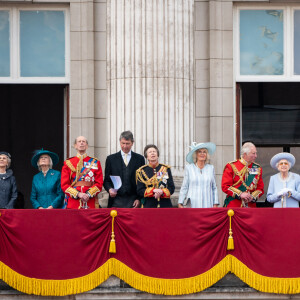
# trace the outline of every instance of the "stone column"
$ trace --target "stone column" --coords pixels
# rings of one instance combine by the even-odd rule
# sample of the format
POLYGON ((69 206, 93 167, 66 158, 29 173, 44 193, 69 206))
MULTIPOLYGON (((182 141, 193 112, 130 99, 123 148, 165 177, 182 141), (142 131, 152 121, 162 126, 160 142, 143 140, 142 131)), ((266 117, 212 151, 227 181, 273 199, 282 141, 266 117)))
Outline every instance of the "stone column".
POLYGON ((70 137, 71 155, 77 154, 73 147, 72 148, 74 140, 77 136, 82 135, 88 139, 89 145, 89 154, 94 155, 95 138, 94 121, 94 35, 94 5, 93 0, 82 0, 78 1, 70 1, 70 71, 71 75, 70 86, 70 113, 71 117, 70 122, 70 137))
POLYGON ((182 174, 185 163, 185 157, 188 151, 188 147, 193 140, 194 90, 193 64, 194 60, 193 53, 193 0, 107 0, 107 79, 108 147, 108 153, 113 153, 119 149, 118 137, 123 130, 132 130, 136 140, 135 151, 142 153, 145 145, 149 143, 155 143, 160 150, 160 162, 171 165, 174 175, 182 174))

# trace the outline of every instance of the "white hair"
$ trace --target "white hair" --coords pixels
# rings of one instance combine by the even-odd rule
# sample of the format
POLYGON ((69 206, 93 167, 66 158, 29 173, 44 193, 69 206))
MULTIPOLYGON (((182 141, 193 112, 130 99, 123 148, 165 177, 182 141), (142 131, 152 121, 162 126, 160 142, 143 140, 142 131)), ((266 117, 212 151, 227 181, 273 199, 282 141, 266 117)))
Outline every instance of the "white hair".
MULTIPOLYGON (((49 158, 49 169, 52 169, 53 167, 53 162, 50 156, 46 154, 42 154, 45 155, 47 155, 49 158)), ((37 163, 38 169, 40 171, 42 171, 42 169, 39 163, 40 159, 40 157, 37 163)))
POLYGON ((83 137, 85 140, 87 145, 88 145, 88 141, 87 138, 86 138, 83 136, 78 136, 76 139, 75 137, 74 145, 76 145, 77 141, 78 138, 81 137, 83 137))
POLYGON ((205 148, 201 148, 197 150, 193 153, 192 157, 193 159, 194 164, 195 163, 197 162, 197 151, 201 149, 207 150, 206 151, 206 159, 204 163, 206 164, 210 162, 210 156, 207 149, 205 148))
POLYGON ((255 146, 254 144, 250 142, 246 142, 242 147, 241 150, 241 156, 243 156, 245 154, 249 154, 249 151, 250 153, 252 147, 256 147, 255 146))
POLYGON ((290 171, 291 167, 291 164, 288 160, 284 159, 279 160, 276 164, 276 167, 278 170, 279 164, 282 160, 286 160, 288 164, 289 168, 290 171))
POLYGON ((6 155, 7 159, 7 164, 6 168, 7 170, 10 166, 11 164, 11 158, 7 156, 6 155))

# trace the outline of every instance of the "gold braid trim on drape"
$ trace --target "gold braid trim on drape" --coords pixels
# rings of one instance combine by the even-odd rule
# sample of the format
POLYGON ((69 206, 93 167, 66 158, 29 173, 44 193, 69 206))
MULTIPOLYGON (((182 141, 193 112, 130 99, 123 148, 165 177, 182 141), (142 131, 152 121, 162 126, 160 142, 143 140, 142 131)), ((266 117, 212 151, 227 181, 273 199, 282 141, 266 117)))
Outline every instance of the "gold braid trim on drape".
POLYGON ((46 280, 27 277, 19 274, 0 261, 0 271, 1 279, 14 288, 24 293, 47 296, 62 296, 86 292, 93 289, 108 279, 111 275, 115 275, 136 289, 153 294, 176 295, 188 294, 200 292, 211 286, 222 278, 229 272, 233 273, 250 286, 261 292, 289 294, 293 294, 300 293, 300 278, 284 278, 268 277, 260 275, 251 270, 245 265, 232 255, 228 255, 211 269, 199 275, 193 277, 178 279, 164 279, 151 277, 140 274, 136 272, 118 260, 113 258, 110 259, 95 271, 87 275, 76 278, 64 280, 46 280))
POLYGON ((111 262, 107 261, 103 265, 93 272, 87 275, 80 277, 71 279, 61 280, 49 280, 32 278, 24 276, 16 272, 0 261, 0 271, 1 279, 9 285, 15 289, 27 294, 32 294, 46 296, 62 296, 80 293, 88 291, 93 289, 103 282, 108 279, 111 274, 111 262))
POLYGON ((229 267, 229 261, 226 257, 217 265, 208 271, 195 277, 180 279, 165 279, 149 277, 138 273, 116 259, 110 259, 95 271, 85 276, 64 280, 46 280, 27 277, 17 273, 0 261, 0 270, 1 278, 8 284, 14 288, 24 293, 47 296, 63 296, 85 292, 93 289, 106 280, 112 275, 114 275, 125 281, 131 286, 142 291, 155 294, 176 295, 186 294, 198 292, 203 290, 214 284, 228 273, 229 267))
POLYGON ((300 293, 300 277, 296 278, 289 278, 269 277, 261 275, 255 272, 250 269, 244 264, 233 256, 229 255, 226 257, 230 257, 231 261, 231 272, 233 273, 243 281, 251 287, 259 291, 268 293, 287 294, 295 294, 300 293))

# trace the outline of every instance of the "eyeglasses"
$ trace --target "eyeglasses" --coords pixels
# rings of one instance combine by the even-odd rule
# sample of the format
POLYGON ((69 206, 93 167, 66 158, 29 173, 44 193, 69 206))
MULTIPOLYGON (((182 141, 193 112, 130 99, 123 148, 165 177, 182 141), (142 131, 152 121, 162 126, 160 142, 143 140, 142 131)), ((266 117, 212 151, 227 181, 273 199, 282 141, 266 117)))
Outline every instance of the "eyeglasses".
POLYGON ((288 165, 288 162, 280 162, 279 165, 288 165))

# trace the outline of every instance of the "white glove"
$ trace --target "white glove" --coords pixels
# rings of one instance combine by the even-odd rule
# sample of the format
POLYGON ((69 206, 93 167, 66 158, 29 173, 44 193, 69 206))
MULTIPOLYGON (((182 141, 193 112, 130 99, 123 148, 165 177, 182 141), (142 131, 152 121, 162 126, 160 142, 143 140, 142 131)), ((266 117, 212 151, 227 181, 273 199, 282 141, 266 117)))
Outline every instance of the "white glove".
POLYGON ((288 188, 286 188, 287 194, 285 195, 290 196, 292 195, 292 189, 288 188))
POLYGON ((283 189, 277 193, 277 197, 279 197, 283 196, 284 192, 284 189, 283 189))
POLYGON ((287 196, 289 193, 290 192, 291 194, 291 189, 289 188, 284 188, 283 190, 282 188, 283 196, 287 196))

